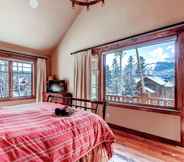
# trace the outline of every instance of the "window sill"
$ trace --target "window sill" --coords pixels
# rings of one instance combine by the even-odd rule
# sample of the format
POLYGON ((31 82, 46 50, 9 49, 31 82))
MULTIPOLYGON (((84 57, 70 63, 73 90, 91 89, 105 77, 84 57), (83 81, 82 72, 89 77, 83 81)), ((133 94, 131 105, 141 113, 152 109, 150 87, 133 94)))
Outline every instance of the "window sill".
POLYGON ((106 105, 111 106, 127 109, 136 110, 137 110, 149 112, 153 112, 158 113, 167 114, 180 116, 181 114, 181 112, 175 109, 169 109, 163 108, 159 107, 161 108, 154 106, 156 107, 151 106, 137 105, 130 104, 116 103, 109 103, 106 105))
POLYGON ((10 98, 6 98, 0 99, 0 102, 12 101, 21 100, 29 100, 37 98, 34 96, 30 96, 28 97, 18 97, 10 98))

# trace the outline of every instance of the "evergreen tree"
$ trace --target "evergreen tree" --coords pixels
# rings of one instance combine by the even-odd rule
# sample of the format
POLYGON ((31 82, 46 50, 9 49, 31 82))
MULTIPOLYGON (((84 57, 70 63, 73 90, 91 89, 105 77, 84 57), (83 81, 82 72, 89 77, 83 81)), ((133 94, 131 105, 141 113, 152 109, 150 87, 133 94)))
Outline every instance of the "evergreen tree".
POLYGON ((146 70, 145 67, 146 67, 145 63, 145 59, 141 56, 139 56, 139 52, 137 48, 136 50, 137 62, 137 67, 136 74, 137 76, 140 80, 140 89, 137 89, 137 93, 140 95, 145 95, 145 88, 144 79, 146 70))
POLYGON ((120 70, 120 64, 118 63, 118 59, 116 55, 113 60, 112 67, 112 88, 113 94, 118 95, 121 93, 120 90, 121 85, 120 84, 121 75, 120 70))
MULTIPOLYGON (((144 77, 147 74, 147 70, 146 70, 146 64, 145 64, 145 60, 144 57, 141 56, 139 57, 140 66, 139 65, 141 71, 144 77)), ((139 76, 139 69, 138 69, 138 65, 137 65, 136 74, 138 77, 141 77, 139 76)), ((137 63, 138 64, 138 63, 137 63)))
POLYGON ((124 95, 128 95, 133 96, 135 93, 135 81, 133 75, 133 65, 134 61, 132 56, 129 56, 128 63, 126 67, 125 66, 124 75, 125 75, 124 78, 124 84, 125 84, 124 86, 125 90, 124 95))
POLYGON ((118 50, 115 54, 115 56, 119 62, 118 61, 119 67, 119 76, 118 80, 119 90, 119 95, 123 95, 122 94, 124 90, 123 75, 122 60, 123 56, 123 52, 121 49, 119 52, 118 50))
POLYGON ((110 69, 109 65, 105 65, 107 66, 105 67, 106 73, 105 72, 106 76, 106 90, 107 94, 110 94, 112 91, 112 73, 110 69))

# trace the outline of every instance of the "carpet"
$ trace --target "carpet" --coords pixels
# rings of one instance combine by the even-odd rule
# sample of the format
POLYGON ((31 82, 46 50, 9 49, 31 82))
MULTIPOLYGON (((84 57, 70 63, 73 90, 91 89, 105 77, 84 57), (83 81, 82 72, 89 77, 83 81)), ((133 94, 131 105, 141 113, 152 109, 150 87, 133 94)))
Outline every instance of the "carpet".
POLYGON ((155 158, 141 153, 135 150, 129 148, 125 148, 127 147, 121 145, 115 144, 113 151, 113 156, 111 160, 108 162, 165 162, 161 160, 155 158))

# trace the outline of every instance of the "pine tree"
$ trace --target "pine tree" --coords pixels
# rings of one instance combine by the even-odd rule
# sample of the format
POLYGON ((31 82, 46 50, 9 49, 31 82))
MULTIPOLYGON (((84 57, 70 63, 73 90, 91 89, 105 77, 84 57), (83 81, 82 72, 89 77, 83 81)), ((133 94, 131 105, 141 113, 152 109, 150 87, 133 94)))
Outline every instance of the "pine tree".
POLYGON ((125 90, 124 95, 128 95, 132 96, 135 95, 135 81, 133 75, 133 69, 134 61, 132 56, 129 56, 128 63, 126 67, 125 66, 124 75, 124 82, 125 86, 124 84, 125 90))
POLYGON ((109 65, 106 65, 105 69, 106 71, 105 75, 106 73, 106 90, 107 94, 111 94, 112 90, 112 73, 110 69, 109 65))
POLYGON ((123 55, 124 55, 122 50, 118 51, 115 53, 115 56, 119 62, 118 61, 119 67, 119 76, 118 80, 119 90, 119 95, 122 95, 124 90, 124 85, 123 76, 123 72, 122 61, 123 55))
POLYGON ((112 67, 112 88, 113 94, 118 95, 121 93, 120 88, 121 87, 120 82, 121 75, 120 72, 120 64, 118 62, 118 58, 116 55, 113 60, 112 67))
POLYGON ((136 92, 138 93, 142 96, 143 95, 145 95, 145 86, 144 82, 145 72, 145 59, 141 56, 139 56, 139 52, 137 48, 136 49, 137 64, 137 70, 136 71, 137 75, 140 79, 140 86, 141 84, 140 89, 140 90, 136 92))
MULTIPOLYGON (((147 72, 146 67, 145 61, 144 57, 140 56, 139 55, 140 69, 142 71, 142 75, 145 76, 147 72)), ((139 71, 137 67, 136 72, 137 76, 139 73, 139 71)), ((136 66, 138 67, 138 65, 136 66)))

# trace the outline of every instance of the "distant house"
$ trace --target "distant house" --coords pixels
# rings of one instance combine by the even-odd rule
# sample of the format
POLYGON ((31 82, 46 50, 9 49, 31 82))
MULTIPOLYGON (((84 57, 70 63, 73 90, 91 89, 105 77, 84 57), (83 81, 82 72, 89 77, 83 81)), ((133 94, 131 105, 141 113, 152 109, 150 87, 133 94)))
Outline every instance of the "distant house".
MULTIPOLYGON (((164 80, 160 77, 157 77, 147 76, 145 77, 144 78, 144 89, 148 95, 153 97, 170 98, 174 98, 174 88, 175 88, 173 83, 169 82, 168 82, 164 80)), ((136 82, 137 86, 137 90, 140 92, 141 87, 141 83, 140 79, 137 79, 136 82)))

